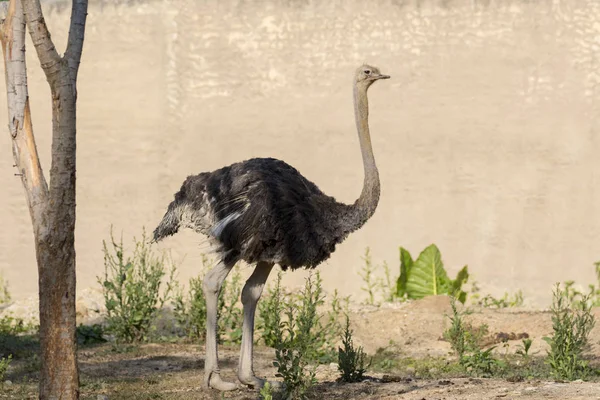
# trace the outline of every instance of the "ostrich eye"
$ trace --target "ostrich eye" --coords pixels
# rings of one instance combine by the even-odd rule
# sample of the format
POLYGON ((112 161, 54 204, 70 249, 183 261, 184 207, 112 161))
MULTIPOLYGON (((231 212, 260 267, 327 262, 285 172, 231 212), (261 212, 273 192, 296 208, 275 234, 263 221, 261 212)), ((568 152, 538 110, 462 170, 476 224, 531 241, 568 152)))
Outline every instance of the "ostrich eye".
POLYGON ((371 71, 370 70, 366 70, 363 72, 367 75, 370 75, 371 73, 371 71))

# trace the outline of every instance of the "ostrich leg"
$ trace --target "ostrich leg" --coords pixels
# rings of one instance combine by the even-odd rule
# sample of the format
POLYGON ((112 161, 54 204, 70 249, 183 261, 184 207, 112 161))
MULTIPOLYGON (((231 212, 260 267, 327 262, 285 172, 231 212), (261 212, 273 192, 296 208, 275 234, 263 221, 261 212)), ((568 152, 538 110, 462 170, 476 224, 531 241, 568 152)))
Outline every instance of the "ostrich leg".
POLYGON ((243 306, 243 314, 244 316, 241 349, 239 363, 238 377, 241 383, 257 388, 261 388, 265 381, 256 377, 253 370, 253 339, 255 312, 258 301, 261 295, 266 281, 273 267, 273 263, 259 262, 254 271, 247 281, 242 291, 241 299, 243 306))
POLYGON ((221 262, 207 273, 203 281, 203 290, 205 295, 207 315, 206 320, 206 338, 205 361, 205 376, 204 380, 205 386, 216 389, 220 391, 228 391, 237 389, 237 385, 230 382, 222 381, 220 377, 220 372, 218 367, 217 334, 218 327, 217 322, 218 298, 223 283, 231 269, 235 263, 227 264, 221 262))

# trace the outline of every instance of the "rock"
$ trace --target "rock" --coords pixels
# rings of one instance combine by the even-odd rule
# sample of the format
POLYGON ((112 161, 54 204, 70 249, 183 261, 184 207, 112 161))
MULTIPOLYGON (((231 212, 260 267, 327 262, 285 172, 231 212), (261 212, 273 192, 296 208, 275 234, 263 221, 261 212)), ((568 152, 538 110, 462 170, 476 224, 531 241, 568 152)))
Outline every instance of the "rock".
POLYGON ((13 381, 7 380, 5 381, 4 382, 4 386, 12 386, 13 383, 11 382, 13 381))
POLYGON ((338 369, 339 365, 336 363, 333 362, 329 364, 329 369, 332 371, 338 371, 338 369))
POLYGON ((100 394, 102 395, 98 395, 97 398, 97 400, 109 400, 108 396, 104 395, 100 394))

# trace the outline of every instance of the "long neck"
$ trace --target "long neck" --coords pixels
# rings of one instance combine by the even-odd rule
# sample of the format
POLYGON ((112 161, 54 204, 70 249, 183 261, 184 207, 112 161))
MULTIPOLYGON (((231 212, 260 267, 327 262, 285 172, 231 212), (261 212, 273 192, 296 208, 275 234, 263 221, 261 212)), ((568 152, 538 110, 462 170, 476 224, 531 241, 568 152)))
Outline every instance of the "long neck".
POLYGON ((367 86, 354 85, 354 97, 355 115, 356 123, 362 155, 364 170, 364 179, 363 188, 360 196, 351 207, 350 217, 346 220, 349 225, 347 228, 351 231, 358 229, 373 215, 378 204, 380 195, 380 187, 379 174, 376 165, 371 143, 368 121, 368 109, 367 86))

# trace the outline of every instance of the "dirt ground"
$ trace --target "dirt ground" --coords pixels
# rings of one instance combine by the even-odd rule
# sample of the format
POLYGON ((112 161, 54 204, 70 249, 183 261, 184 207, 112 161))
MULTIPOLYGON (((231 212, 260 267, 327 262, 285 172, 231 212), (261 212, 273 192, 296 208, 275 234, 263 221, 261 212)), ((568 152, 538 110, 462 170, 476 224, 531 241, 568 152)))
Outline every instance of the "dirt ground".
MULTIPOLYGON (((222 395, 202 388, 203 346, 194 344, 168 343, 152 343, 128 350, 117 351, 109 344, 81 348, 79 353, 82 399, 242 399, 257 399, 259 394, 245 388, 222 395)), ((337 383, 338 373, 335 364, 318 366, 317 371, 318 384, 310 397, 316 399, 390 399, 423 400, 505 399, 600 399, 600 384, 596 381, 571 383, 528 379, 518 382, 511 382, 506 379, 488 379, 451 376, 427 380, 406 370, 368 371, 366 381, 354 384, 337 383)), ((402 358, 451 357, 449 344, 441 339, 443 331, 448 327, 449 302, 446 296, 438 296, 412 302, 371 307, 357 306, 351 307, 355 344, 362 345, 370 355, 392 343, 395 351, 390 357, 402 358)), ((488 324, 487 344, 499 343, 499 336, 516 336, 526 334, 533 339, 532 354, 540 356, 545 354, 547 346, 542 337, 551 333, 550 312, 519 309, 475 309, 466 319, 475 325, 488 324)), ((0 398, 17 399, 36 399, 35 373, 28 373, 23 361, 16 360, 7 378, 16 383, 6 383, 0 398)), ((272 365, 274 351, 259 345, 255 351, 255 370, 258 375, 274 381, 276 370, 272 365)), ((220 354, 222 375, 226 379, 235 380, 239 346, 220 346, 220 354)), ((600 360, 600 329, 596 326, 591 334, 594 364, 600 360)), ((507 346, 498 345, 497 352, 514 353, 521 340, 509 340, 507 346)), ((595 317, 600 319, 600 309, 595 309, 595 317)))

